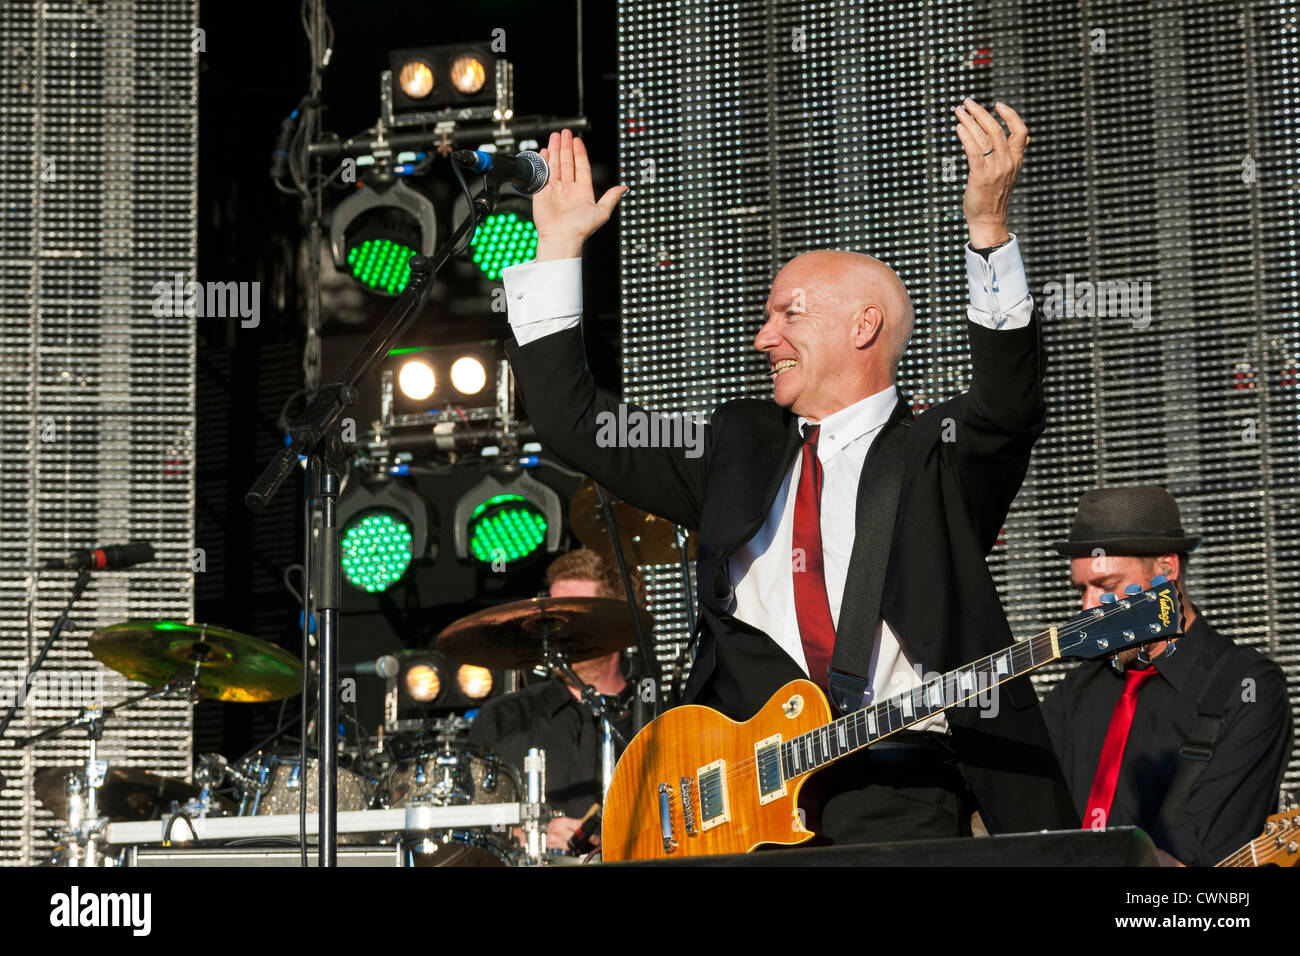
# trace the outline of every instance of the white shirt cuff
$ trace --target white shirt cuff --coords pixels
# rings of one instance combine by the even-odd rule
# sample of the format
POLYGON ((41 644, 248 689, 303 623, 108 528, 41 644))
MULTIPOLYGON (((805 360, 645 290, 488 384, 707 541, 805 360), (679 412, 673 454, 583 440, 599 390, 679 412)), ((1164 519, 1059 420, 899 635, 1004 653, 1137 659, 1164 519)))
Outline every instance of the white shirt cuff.
POLYGON ((1022 328, 1029 324, 1033 303, 1028 287, 1018 243, 1014 234, 1010 242, 990 253, 987 259, 975 251, 967 243, 966 256, 971 304, 967 310, 970 320, 986 327, 997 330, 1022 328))
POLYGON ((581 258, 527 262, 506 268, 502 273, 507 303, 508 319, 517 342, 522 346, 545 336, 579 325, 582 308, 581 279, 581 258))

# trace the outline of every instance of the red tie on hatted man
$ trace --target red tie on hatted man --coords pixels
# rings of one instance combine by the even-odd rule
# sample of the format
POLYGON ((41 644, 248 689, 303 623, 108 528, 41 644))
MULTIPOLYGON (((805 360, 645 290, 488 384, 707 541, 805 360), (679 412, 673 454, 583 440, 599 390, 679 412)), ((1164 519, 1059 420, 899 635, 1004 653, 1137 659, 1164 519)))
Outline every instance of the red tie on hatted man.
POLYGON ((823 476, 817 453, 819 426, 805 426, 800 475, 794 509, 792 569, 796 615, 810 678, 825 690, 828 685, 828 673, 835 641, 835 629, 826 590, 821 539, 820 506, 823 476))
POLYGON ((1125 687, 1113 710, 1081 826, 1085 829, 1105 827, 1113 802, 1125 747, 1135 712, 1137 692, 1144 682, 1157 673, 1155 665, 1138 670, 1129 669, 1125 673, 1125 687))

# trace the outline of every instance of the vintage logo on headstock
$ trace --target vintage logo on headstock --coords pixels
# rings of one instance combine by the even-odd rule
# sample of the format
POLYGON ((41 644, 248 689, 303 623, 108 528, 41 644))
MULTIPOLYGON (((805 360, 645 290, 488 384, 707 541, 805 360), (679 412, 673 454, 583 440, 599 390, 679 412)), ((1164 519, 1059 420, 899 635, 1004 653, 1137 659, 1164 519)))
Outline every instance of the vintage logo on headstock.
POLYGON ((1159 600, 1159 606, 1158 617, 1165 628, 1170 628, 1172 617, 1174 610, 1174 600, 1171 594, 1171 589, 1165 588, 1158 592, 1159 600))

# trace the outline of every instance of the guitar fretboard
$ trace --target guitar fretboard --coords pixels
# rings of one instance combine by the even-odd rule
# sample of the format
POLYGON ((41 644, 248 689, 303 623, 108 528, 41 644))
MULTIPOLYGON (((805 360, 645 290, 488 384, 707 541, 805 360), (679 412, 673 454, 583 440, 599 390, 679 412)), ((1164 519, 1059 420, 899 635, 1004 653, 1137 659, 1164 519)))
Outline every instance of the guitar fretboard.
MULTIPOLYGON (((854 712, 816 729, 783 742, 779 750, 783 778, 787 779, 807 773, 953 706, 974 700, 995 686, 1057 659, 1051 632, 1045 632, 1011 646, 998 653, 944 674, 901 694, 854 712)), ((759 757, 761 776, 764 763, 777 755, 775 750, 759 757)))

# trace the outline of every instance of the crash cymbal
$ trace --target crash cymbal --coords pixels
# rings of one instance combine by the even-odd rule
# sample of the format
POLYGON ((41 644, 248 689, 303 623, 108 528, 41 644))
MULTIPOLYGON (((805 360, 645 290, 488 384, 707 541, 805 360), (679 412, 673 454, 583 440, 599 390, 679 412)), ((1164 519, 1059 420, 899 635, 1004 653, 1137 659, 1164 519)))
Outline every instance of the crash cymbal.
POLYGON ((188 676, 197 670, 197 696, 231 702, 267 702, 299 694, 303 668, 298 658, 285 650, 242 633, 212 626, 165 621, 135 620, 100 628, 89 636, 88 647, 93 656, 107 666, 129 678, 157 687, 165 686, 175 678, 188 676))
MULTIPOLYGON (((200 788, 181 779, 163 776, 138 768, 110 767, 97 797, 99 812, 111 821, 132 821, 149 820, 169 812, 173 802, 183 804, 199 795, 200 788)), ((68 806, 65 779, 68 774, 81 772, 84 767, 53 767, 40 769, 34 774, 34 789, 37 799, 58 819, 67 820, 68 806)), ((234 803, 213 794, 215 804, 225 812, 234 812, 234 803)))
MULTIPOLYGON (((635 645, 636 637, 629 604, 623 601, 596 597, 553 598, 547 597, 509 603, 474 613, 455 622, 441 632, 436 641, 436 648, 453 660, 493 669, 522 669, 543 663, 545 646, 564 655, 570 664, 591 659, 635 645)), ((653 618, 643 610, 637 610, 648 634, 653 625, 653 618)))
MULTIPOLYGON (((629 565, 675 564, 681 562, 673 522, 646 512, 617 498, 606 489, 606 497, 610 502, 625 557, 629 565)), ((589 477, 579 484, 570 502, 569 513, 571 529, 583 545, 612 560, 612 546, 601 510, 595 484, 589 477)), ((696 552, 695 535, 688 535, 688 558, 694 560, 696 552)))

